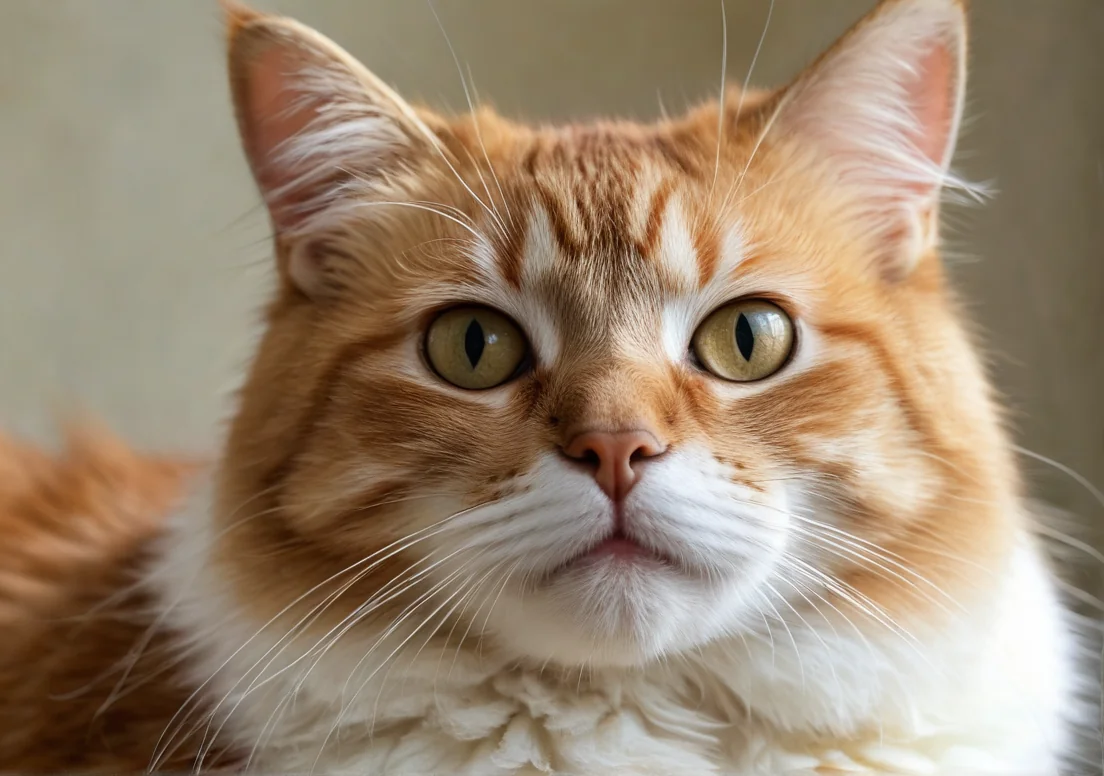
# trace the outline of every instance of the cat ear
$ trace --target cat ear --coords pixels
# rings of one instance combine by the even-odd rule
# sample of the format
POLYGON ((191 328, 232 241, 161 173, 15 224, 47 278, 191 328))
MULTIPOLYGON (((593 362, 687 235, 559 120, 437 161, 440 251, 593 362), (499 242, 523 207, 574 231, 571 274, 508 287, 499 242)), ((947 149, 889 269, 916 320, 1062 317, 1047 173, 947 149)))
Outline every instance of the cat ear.
POLYGON ((892 277, 903 277, 937 241, 938 198, 945 187, 964 185, 948 172, 964 103, 967 26, 964 0, 884 0, 785 90, 769 132, 785 133, 814 148, 817 155, 831 165, 834 177, 857 196, 859 218, 867 218, 888 259, 884 268, 892 277))
POLYGON ((309 295, 324 289, 326 270, 322 254, 306 237, 355 191, 361 193, 377 184, 381 187, 400 170, 410 168, 437 138, 409 105, 342 48, 315 31, 289 19, 261 14, 230 0, 222 0, 227 22, 229 77, 242 145, 271 217, 283 266, 292 281, 309 295))

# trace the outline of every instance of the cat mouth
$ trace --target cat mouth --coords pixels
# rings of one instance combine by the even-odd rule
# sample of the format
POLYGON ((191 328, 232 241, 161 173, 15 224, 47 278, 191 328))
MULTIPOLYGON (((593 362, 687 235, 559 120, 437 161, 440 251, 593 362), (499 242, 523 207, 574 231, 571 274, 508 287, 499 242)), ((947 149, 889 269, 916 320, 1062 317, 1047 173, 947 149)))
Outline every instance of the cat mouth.
POLYGON ((665 561, 665 559, 627 535, 618 529, 583 554, 580 559, 595 557, 608 557, 626 562, 630 562, 646 558, 665 561))
POLYGON ((668 555, 639 541, 619 528, 559 565, 547 576, 554 577, 561 573, 601 564, 612 564, 629 567, 649 567, 657 569, 669 568, 674 569, 679 567, 677 561, 668 555))

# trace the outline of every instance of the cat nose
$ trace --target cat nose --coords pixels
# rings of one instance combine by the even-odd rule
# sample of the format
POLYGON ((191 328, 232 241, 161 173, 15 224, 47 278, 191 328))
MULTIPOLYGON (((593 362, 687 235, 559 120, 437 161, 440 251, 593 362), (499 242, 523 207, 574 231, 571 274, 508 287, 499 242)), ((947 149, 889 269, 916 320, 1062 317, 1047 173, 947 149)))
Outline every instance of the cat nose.
POLYGON ((613 501, 620 501, 625 497, 639 478, 639 472, 633 468, 633 463, 641 459, 658 456, 666 451, 666 446, 653 434, 642 429, 622 432, 591 431, 575 435, 563 449, 564 455, 591 465, 594 478, 602 489, 613 501))

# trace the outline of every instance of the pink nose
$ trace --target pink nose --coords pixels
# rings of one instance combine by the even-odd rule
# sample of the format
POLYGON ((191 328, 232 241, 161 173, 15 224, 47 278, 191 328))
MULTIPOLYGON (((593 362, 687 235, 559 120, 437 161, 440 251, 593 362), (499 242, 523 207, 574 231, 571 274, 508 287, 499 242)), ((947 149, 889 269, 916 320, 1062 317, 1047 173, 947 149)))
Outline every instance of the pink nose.
POLYGON ((621 432, 585 432, 574 437, 563 449, 566 456, 594 465, 594 478, 606 494, 615 501, 619 501, 627 495, 639 477, 638 472, 632 466, 633 462, 642 458, 655 457, 665 452, 666 448, 652 433, 640 430, 621 432))

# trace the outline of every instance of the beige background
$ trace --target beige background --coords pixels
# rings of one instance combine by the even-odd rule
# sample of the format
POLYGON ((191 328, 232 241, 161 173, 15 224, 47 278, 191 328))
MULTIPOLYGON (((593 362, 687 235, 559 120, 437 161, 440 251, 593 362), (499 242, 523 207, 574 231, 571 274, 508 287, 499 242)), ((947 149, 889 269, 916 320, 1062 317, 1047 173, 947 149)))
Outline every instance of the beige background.
MULTIPOLYGON (((266 225, 236 145, 223 76, 219 16, 212 0, 0 0, 0 426, 40 438, 52 437, 52 415, 80 403, 144 446, 209 450, 227 406, 227 393, 250 350, 255 314, 267 284, 266 225)), ((960 166, 974 178, 995 180, 1000 194, 984 209, 953 215, 952 256, 961 288, 987 333, 997 383, 1016 411, 1013 421, 1024 444, 1104 483, 1104 0, 975 0, 969 132, 960 145, 960 166)), ((603 112, 644 118, 715 92, 720 72, 720 0, 438 0, 437 7, 462 60, 470 66, 480 94, 508 113, 533 118, 580 117, 603 112)), ((459 109, 464 103, 456 69, 426 0, 265 0, 261 6, 291 13, 329 33, 408 95, 459 109)), ((873 3, 868 0, 778 0, 752 82, 766 85, 785 79, 873 3)), ((767 15, 769 0, 727 0, 730 77, 742 81, 767 15)), ((1104 511, 1068 478, 1032 464, 1036 491, 1103 524, 1104 511)))

